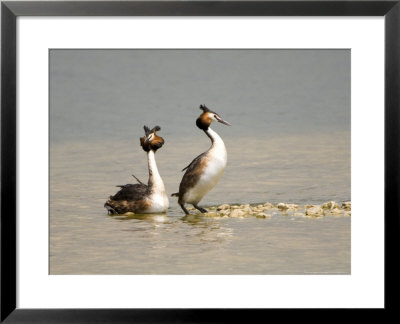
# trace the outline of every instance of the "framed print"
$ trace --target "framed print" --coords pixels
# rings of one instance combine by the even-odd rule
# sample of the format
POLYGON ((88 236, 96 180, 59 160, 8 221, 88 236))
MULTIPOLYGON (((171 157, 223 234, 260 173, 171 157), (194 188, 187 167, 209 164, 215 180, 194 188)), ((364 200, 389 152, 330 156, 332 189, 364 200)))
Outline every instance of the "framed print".
POLYGON ((352 308, 394 310, 393 292, 398 282, 393 265, 393 247, 398 247, 398 158, 399 24, 400 6, 397 1, 253 1, 151 1, 35 2, 2 1, 2 107, 1 320, 7 322, 104 322, 233 321, 238 312, 248 317, 273 309, 352 308))

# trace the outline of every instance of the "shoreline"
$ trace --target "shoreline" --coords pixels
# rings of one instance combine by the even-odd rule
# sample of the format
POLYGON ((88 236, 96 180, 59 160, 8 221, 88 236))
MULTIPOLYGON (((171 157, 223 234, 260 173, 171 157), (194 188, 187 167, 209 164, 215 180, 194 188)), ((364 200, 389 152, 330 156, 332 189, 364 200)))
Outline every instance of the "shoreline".
MULTIPOLYGON (((273 204, 269 202, 266 202, 262 204, 224 204, 217 206, 212 206, 206 207, 210 211, 206 213, 196 213, 199 215, 203 215, 206 217, 220 217, 243 218, 251 217, 262 218, 270 218, 274 215, 279 214, 283 216, 308 217, 315 217, 336 216, 351 217, 351 201, 348 201, 340 203, 333 201, 329 201, 321 204, 309 204, 303 205, 284 203, 273 204)), ((189 206, 188 211, 198 211, 194 208, 189 206)))

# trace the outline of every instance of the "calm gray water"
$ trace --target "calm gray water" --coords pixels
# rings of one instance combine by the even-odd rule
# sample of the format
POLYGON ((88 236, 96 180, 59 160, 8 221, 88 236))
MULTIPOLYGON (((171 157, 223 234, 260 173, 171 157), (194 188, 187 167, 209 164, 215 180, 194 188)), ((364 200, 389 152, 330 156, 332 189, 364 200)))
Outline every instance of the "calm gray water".
POLYGON ((350 52, 345 50, 51 50, 50 62, 50 274, 277 274, 350 273, 350 217, 331 217, 311 218, 287 216, 277 213, 269 219, 249 218, 209 218, 198 215, 185 218, 174 197, 170 199, 170 209, 163 215, 108 216, 103 205, 108 196, 115 193, 117 184, 133 183, 132 173, 145 182, 148 175, 146 157, 139 145, 139 137, 143 135, 143 125, 160 125, 166 143, 157 153, 157 163, 168 193, 176 192, 183 174, 180 170, 209 146, 209 140, 194 124, 200 112, 198 105, 204 103, 231 123, 232 128, 219 124, 213 127, 225 141, 228 153, 228 166, 220 182, 203 200, 201 205, 210 206, 225 203, 278 203, 317 204, 331 200, 339 202, 351 200, 350 191, 350 52))

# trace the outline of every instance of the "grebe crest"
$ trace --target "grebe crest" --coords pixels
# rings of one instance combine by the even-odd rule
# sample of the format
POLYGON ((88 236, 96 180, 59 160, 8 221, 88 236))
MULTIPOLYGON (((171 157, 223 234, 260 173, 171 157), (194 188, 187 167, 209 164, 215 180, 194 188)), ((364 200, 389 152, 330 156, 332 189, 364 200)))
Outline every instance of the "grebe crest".
POLYGON ((150 131, 149 127, 145 126, 144 125, 145 136, 141 137, 140 139, 140 143, 142 147, 145 152, 150 152, 148 151, 153 150, 155 152, 165 144, 164 139, 156 134, 156 132, 161 130, 160 126, 156 126, 152 129, 150 131))

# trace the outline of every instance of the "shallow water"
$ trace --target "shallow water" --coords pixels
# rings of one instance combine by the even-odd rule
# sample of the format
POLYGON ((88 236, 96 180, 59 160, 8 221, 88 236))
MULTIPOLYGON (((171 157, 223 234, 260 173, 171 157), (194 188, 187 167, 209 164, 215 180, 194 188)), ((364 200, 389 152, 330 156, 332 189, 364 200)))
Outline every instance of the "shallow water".
POLYGON ((219 183, 199 204, 204 207, 230 203, 275 203, 318 204, 333 200, 339 202, 350 201, 350 50, 51 50, 50 58, 50 274, 281 274, 350 273, 350 250, 351 216, 314 218, 287 216, 274 212, 270 218, 209 218, 200 215, 185 217, 174 198, 170 198, 170 209, 163 215, 108 216, 103 206, 106 199, 117 191, 116 185, 134 183, 131 173, 146 183, 148 175, 146 156, 139 145, 139 137, 143 135, 143 125, 160 125, 165 144, 156 154, 158 166, 169 194, 177 191, 184 167, 194 158, 209 147, 209 139, 194 126, 202 103, 221 114, 232 126, 212 125, 226 143, 229 164, 219 183))
MULTIPOLYGON (((158 215, 108 216, 103 206, 107 197, 117 191, 116 184, 135 183, 129 175, 133 173, 143 181, 147 181, 146 156, 139 146, 122 145, 116 149, 123 153, 121 157, 105 154, 113 144, 97 143, 83 144, 79 142, 60 145, 51 148, 50 235, 50 274, 295 274, 318 273, 350 273, 350 217, 338 217, 328 216, 317 218, 286 216, 279 212, 273 213, 271 219, 247 218, 212 218, 196 215, 185 217, 175 198, 170 197, 170 207, 167 213, 158 215)), ((342 143, 321 137, 312 137, 267 140, 268 151, 260 150, 258 158, 252 150, 252 145, 258 149, 262 143, 254 142, 243 151, 228 141, 229 163, 226 171, 220 182, 202 201, 203 207, 225 203, 256 203, 261 202, 320 203, 328 200, 349 201, 349 170, 345 163, 347 153, 339 149, 342 143), (329 164, 320 162, 329 157, 329 164), (294 161, 288 156, 296 156, 294 161)), ((188 149, 184 153, 170 142, 157 153, 157 161, 168 192, 175 192, 182 174, 180 170, 199 149, 188 142, 180 144, 188 149)))
POLYGON ((61 223, 53 230, 53 234, 57 234, 58 239, 53 239, 51 247, 51 274, 348 274, 350 270, 350 258, 349 217, 331 218, 300 219, 277 216, 267 220, 254 218, 238 219, 210 219, 199 216, 184 217, 171 215, 176 214, 176 210, 170 210, 167 215, 145 215, 132 217, 96 218, 88 216, 75 219, 81 225, 88 226, 84 229, 61 223), (69 249, 63 249, 62 244, 67 244, 69 249))

